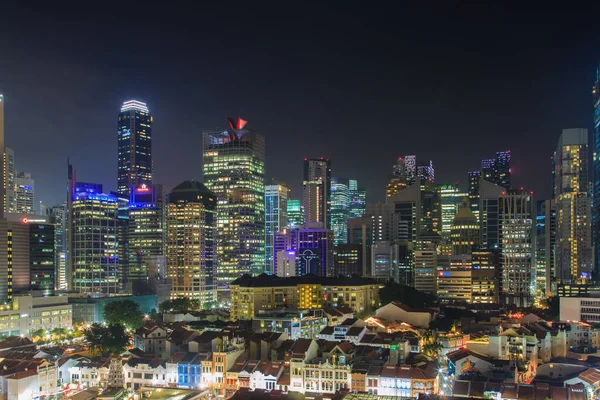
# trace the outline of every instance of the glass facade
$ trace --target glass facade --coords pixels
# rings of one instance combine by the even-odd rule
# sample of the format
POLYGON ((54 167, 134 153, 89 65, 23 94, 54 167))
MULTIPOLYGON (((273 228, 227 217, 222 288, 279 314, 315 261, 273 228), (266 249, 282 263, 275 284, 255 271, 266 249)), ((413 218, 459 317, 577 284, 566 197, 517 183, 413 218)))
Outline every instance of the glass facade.
POLYGON ((265 186, 265 229, 266 233, 265 244, 265 252, 266 272, 271 274, 275 272, 274 257, 274 241, 275 233, 279 232, 288 226, 288 201, 290 193, 290 188, 284 184, 277 184, 275 185, 269 185, 265 186))
POLYGON ((120 286, 118 250, 118 201, 115 196, 94 191, 92 187, 82 191, 77 191, 72 197, 72 242, 71 253, 73 269, 72 274, 73 291, 95 295, 106 295, 118 293, 120 286))
POLYGON ((330 228, 331 224, 331 163, 329 159, 319 158, 321 159, 304 159, 304 166, 303 193, 304 227, 309 227, 330 228))
POLYGON ((600 266, 600 66, 597 70, 596 81, 592 92, 593 96, 593 102, 594 114, 593 119, 594 123, 593 142, 593 188, 592 192, 593 204, 592 214, 593 224, 593 234, 595 251, 594 252, 594 271, 598 273, 600 266))
POLYGON ((167 221, 167 264, 168 276, 172 283, 171 298, 185 297, 199 299, 201 307, 208 306, 216 300, 217 244, 217 197, 201 183, 192 181, 185 181, 173 189, 169 195, 167 221))
POLYGON ((556 241, 555 260, 556 277, 560 283, 584 283, 592 278, 593 262, 593 251, 591 213, 591 198, 589 193, 588 166, 588 129, 577 128, 563 130, 558 142, 557 148, 554 154, 554 188, 556 212, 556 241))
POLYGON ((295 229, 303 227, 304 221, 304 215, 302 206, 300 200, 293 200, 289 199, 287 205, 288 228, 295 229))
POLYGON ((347 220, 350 214, 350 197, 349 182, 347 179, 337 178, 333 178, 331 184, 331 228, 333 232, 335 245, 347 243, 347 220))
POLYGON ((349 190, 350 203, 349 218, 360 218, 365 216, 366 212, 366 190, 358 187, 358 182, 355 180, 348 180, 349 190))
POLYGON ((30 253, 30 276, 31 290, 40 290, 43 296, 50 296, 54 295, 55 285, 55 255, 54 251, 55 229, 54 225, 50 224, 43 224, 29 223, 30 243, 29 249, 30 253))
POLYGON ((133 289, 134 281, 147 280, 153 278, 165 278, 166 267, 164 259, 165 255, 165 238, 166 234, 165 223, 165 202, 162 185, 156 185, 150 186, 143 184, 136 187, 132 187, 130 191, 128 235, 128 264, 127 279, 129 283, 127 287, 133 289))
POLYGON ((265 137, 245 128, 245 121, 239 119, 237 125, 231 123, 231 130, 204 133, 203 173, 205 186, 217 196, 217 247, 218 255, 217 282, 219 286, 224 288, 232 281, 244 274, 259 274, 265 272, 265 187, 264 183, 265 169, 265 137))
POLYGON ((500 226, 502 277, 501 284, 503 300, 507 304, 514 304, 518 306, 529 306, 531 299, 530 287, 534 284, 534 274, 533 233, 534 225, 533 221, 534 215, 531 194, 521 190, 510 190, 500 198, 501 202, 500 209, 501 213, 500 226))
POLYGON ((129 197, 130 187, 144 184, 148 185, 152 185, 152 155, 151 134, 152 118, 146 104, 135 100, 131 100, 124 103, 118 116, 118 193, 127 197, 129 197))
POLYGON ((469 195, 460 191, 457 185, 441 185, 439 188, 441 200, 441 236, 446 239, 449 239, 450 231, 456 215, 463 199, 469 195))

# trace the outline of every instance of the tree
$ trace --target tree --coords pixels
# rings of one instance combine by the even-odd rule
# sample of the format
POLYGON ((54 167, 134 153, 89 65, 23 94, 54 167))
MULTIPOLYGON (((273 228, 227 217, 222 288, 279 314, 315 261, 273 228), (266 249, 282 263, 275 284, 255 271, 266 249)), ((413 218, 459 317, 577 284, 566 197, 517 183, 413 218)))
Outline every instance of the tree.
POLYGON ((159 312, 163 313, 166 312, 171 311, 179 313, 186 313, 194 308, 192 300, 188 298, 177 298, 175 299, 167 300, 159 305, 159 312))
POLYGON ((106 304, 103 314, 105 322, 108 324, 122 324, 130 329, 135 330, 141 327, 143 323, 144 314, 140 309, 138 304, 130 300, 124 300, 122 301, 117 301, 106 304))
POLYGON ((437 342, 432 342, 434 343, 429 343, 424 345, 423 349, 423 353, 432 359, 436 360, 438 357, 439 353, 442 348, 441 344, 437 342))
POLYGON ((551 296, 541 300, 541 304, 544 309, 544 316, 552 320, 557 320, 559 316, 559 311, 560 307, 559 298, 558 296, 551 296))
POLYGON ((149 318, 153 321, 157 323, 162 323, 162 314, 158 312, 157 311, 157 310, 153 308, 148 315, 149 318))
POLYGON ((114 324, 106 326, 96 323, 94 323, 84 331, 84 337, 91 351, 99 354, 105 357, 122 353, 127 347, 129 343, 130 337, 125 328, 122 324, 114 324))

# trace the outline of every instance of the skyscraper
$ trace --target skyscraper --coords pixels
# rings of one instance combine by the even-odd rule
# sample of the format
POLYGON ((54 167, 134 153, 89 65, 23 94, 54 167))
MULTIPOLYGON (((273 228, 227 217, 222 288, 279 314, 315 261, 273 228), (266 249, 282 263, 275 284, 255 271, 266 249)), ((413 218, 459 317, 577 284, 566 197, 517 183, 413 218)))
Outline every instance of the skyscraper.
POLYGON ((166 278, 165 239, 166 235, 165 220, 166 212, 165 197, 162 185, 150 185, 143 184, 130 189, 130 200, 128 204, 128 211, 129 219, 127 237, 128 235, 128 260, 127 271, 122 271, 127 283, 123 285, 136 293, 136 286, 141 280, 146 282, 151 278, 166 278))
POLYGON ((349 209, 349 218, 360 218, 365 216, 366 212, 366 190, 358 187, 358 181, 350 179, 348 182, 350 202, 349 209))
POLYGON ((556 228, 556 209, 554 200, 541 200, 537 202, 536 229, 536 295, 540 298, 550 296, 553 291, 552 284, 554 276, 555 266, 555 250, 556 228))
POLYGON ((556 211, 556 243, 555 264, 556 278, 562 283, 577 283, 581 280, 590 280, 593 267, 593 252, 591 218, 591 199, 589 195, 588 178, 588 129, 564 129, 560 137, 557 148, 554 154, 554 187, 556 211))
POLYGON ((304 226, 304 215, 302 207, 300 200, 295 200, 289 199, 287 205, 288 228, 293 229, 300 228, 304 226))
POLYGON ((441 200, 441 236, 445 239, 449 239, 450 235, 450 231, 455 217, 464 198, 468 196, 468 194, 460 191, 457 185, 441 185, 439 188, 441 200))
POLYGON ((16 212, 15 185, 15 180, 16 176, 14 160, 14 152, 11 148, 5 147, 4 161, 5 177, 5 212, 16 212))
POLYGON ((364 217, 360 218, 352 218, 348 220, 348 244, 357 244, 361 246, 361 255, 362 259, 360 260, 361 276, 372 276, 372 270, 371 266, 372 256, 371 252, 373 243, 373 218, 369 217, 364 217))
POLYGON ((473 248, 479 245, 480 241, 480 228, 477 219, 470 209, 468 198, 464 197, 460 207, 454 219, 451 229, 452 251, 452 255, 456 256, 471 255, 473 248))
POLYGON ((169 195, 168 202, 167 232, 168 230, 167 263, 168 275, 172 282, 171 298, 181 298, 179 297, 198 299, 202 307, 216 301, 216 276, 217 246, 216 242, 217 234, 217 196, 200 183, 193 181, 185 181, 174 188, 169 195))
POLYGON ((290 194, 290 188, 284 184, 265 185, 265 230, 266 234, 265 249, 266 273, 273 273, 276 269, 274 263, 274 235, 288 226, 288 201, 290 194))
POLYGON ((506 304, 513 304, 519 306, 529 306, 531 299, 531 288, 533 284, 534 264, 533 240, 534 228, 534 216, 532 195, 523 190, 507 190, 501 198, 500 210, 501 214, 500 221, 501 263, 502 270, 501 289, 501 297, 506 304))
POLYGON ((70 262, 73 268, 69 275, 72 282, 72 291, 96 295, 108 295, 118 293, 121 286, 118 254, 119 250, 118 241, 118 200, 114 195, 102 193, 101 185, 81 183, 76 185, 72 198, 70 214, 70 262))
POLYGON ((303 193, 303 204, 305 220, 304 226, 308 228, 313 227, 330 228, 331 224, 331 164, 329 159, 319 158, 321 159, 304 159, 304 166, 303 193))
MULTIPOLYGON (((593 189, 592 193, 593 203, 593 207, 592 216, 593 222, 594 254, 594 267, 597 274, 600 269, 600 67, 597 67, 596 80, 592 91, 593 97, 594 116, 593 117, 594 124, 593 145, 593 189)), ((1 128, 1 119, 0 121, 0 130, 1 128)))
POLYGON ((404 157, 404 175, 406 183, 409 186, 415 183, 417 175, 417 161, 415 155, 409 155, 404 157))
POLYGON ((7 165, 5 150, 5 142, 4 119, 4 98, 2 94, 0 94, 0 152, 3 156, 3 161, 0 165, 0 182, 4 182, 4 184, 0 186, 0 217, 3 216, 7 209, 6 208, 6 163, 7 165))
POLYGON ((298 240, 297 261, 296 265, 297 269, 296 275, 314 274, 320 276, 332 276, 334 272, 334 256, 333 235, 332 231, 324 228, 306 228, 297 230, 298 240))
POLYGON ((52 296, 55 292, 56 273, 55 260, 55 225, 50 223, 40 222, 30 222, 27 218, 23 218, 23 223, 29 224, 29 235, 30 241, 29 245, 30 259, 30 269, 29 273, 31 290, 40 291, 43 296, 52 296))
POLYGON ((35 214, 34 185, 34 181, 29 173, 23 172, 19 172, 15 180, 15 187, 14 191, 15 199, 15 206, 14 213, 35 214))
POLYGON ((482 160, 480 172, 482 178, 490 182, 505 188, 506 189, 511 188, 511 176, 512 172, 511 167, 511 153, 509 149, 508 151, 496 152, 495 158, 482 160))
POLYGON ((347 243, 347 219, 349 218, 350 210, 350 198, 349 181, 346 179, 338 178, 334 177, 331 182, 331 227, 334 237, 334 245, 343 244, 347 243))
POLYGON ((67 234, 68 211, 66 202, 63 204, 48 208, 46 211, 50 223, 54 224, 54 231, 55 235, 54 239, 55 249, 54 247, 56 274, 56 288, 59 290, 67 290, 67 243, 68 239, 67 234))
POLYGON ((479 218, 479 205, 480 189, 480 185, 481 171, 472 171, 468 173, 468 185, 469 183, 468 193, 470 204, 471 209, 475 215, 479 218))
POLYGON ((508 151, 497 152, 493 167, 494 169, 494 183, 507 189, 510 189, 512 185, 512 180, 511 176, 512 172, 511 167, 511 154, 510 150, 506 150, 508 151))
POLYGON ((422 182, 434 182, 435 180, 435 175, 434 170, 433 163, 431 160, 427 163, 428 162, 422 162, 420 161, 417 168, 417 174, 419 178, 420 178, 422 182))
POLYGON ((125 101, 118 116, 118 193, 128 198, 129 196, 130 187, 136 187, 143 184, 152 185, 152 118, 147 107, 146 103, 140 102, 136 100, 125 101))
POLYGON ((265 138, 251 130, 244 128, 247 122, 238 117, 237 122, 229 118, 230 128, 224 131, 208 132, 203 133, 203 173, 205 186, 217 196, 217 247, 218 255, 217 284, 223 288, 242 274, 259 274, 265 272, 265 202, 264 198, 265 154, 265 138))

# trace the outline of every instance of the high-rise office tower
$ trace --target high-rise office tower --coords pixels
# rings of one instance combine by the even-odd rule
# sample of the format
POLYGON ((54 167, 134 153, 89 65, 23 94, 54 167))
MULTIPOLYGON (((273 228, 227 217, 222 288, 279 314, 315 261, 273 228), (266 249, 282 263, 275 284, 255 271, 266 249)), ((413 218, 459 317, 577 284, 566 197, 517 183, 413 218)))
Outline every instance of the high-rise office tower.
MULTIPOLYGON (((408 185, 408 179, 407 168, 405 159, 403 157, 399 157, 396 164, 393 168, 393 173, 388 176, 388 181, 386 187, 386 200, 394 196, 408 185)), ((412 161, 415 159, 408 159, 409 167, 412 168, 412 161)), ((408 157, 414 157, 413 155, 408 157)))
POLYGON ((490 249, 481 248, 479 249, 473 249, 471 257, 473 270, 472 273, 472 299, 473 303, 499 303, 499 285, 500 277, 499 258, 498 251, 490 249))
POLYGON ((56 288, 59 290, 67 290, 67 244, 68 238, 67 234, 68 214, 67 205, 65 201, 63 204, 48 208, 46 211, 50 223, 54 225, 54 247, 56 275, 56 288))
POLYGON ((480 189, 480 185, 481 171, 472 171, 468 173, 468 185, 469 183, 468 193, 470 204, 471 209, 475 215, 479 218, 479 203, 480 189))
POLYGON ((332 276, 334 273, 334 256, 333 233, 331 230, 320 228, 305 228, 297 230, 297 241, 298 245, 297 254, 297 261, 296 265, 297 269, 296 276, 311 274, 321 276, 332 276))
POLYGON ((483 159, 481 162, 481 168, 480 173, 483 178, 491 182, 495 181, 494 173, 494 169, 495 159, 483 159))
POLYGON ((348 182, 350 202, 349 209, 349 218, 360 218, 365 216, 366 212, 366 190, 358 187, 358 182, 355 180, 349 180, 348 182))
POLYGON ((341 244, 336 246, 335 247, 335 252, 334 256, 335 262, 335 271, 334 276, 340 276, 351 277, 354 275, 362 276, 362 246, 359 244, 341 244))
POLYGON ((303 193, 303 204, 305 220, 304 225, 308 228, 325 228, 330 229, 331 223, 331 163, 329 159, 319 158, 321 159, 304 159, 304 166, 303 193))
MULTIPOLYGON (((596 274, 600 269, 600 66, 596 74, 596 80, 592 91, 593 97, 594 116, 593 119, 594 123, 593 142, 593 187, 592 191, 593 205, 592 215, 593 223, 594 252, 594 264, 596 274)), ((0 122, 0 130, 1 128, 1 120, 0 122)))
POLYGON ((208 132, 203 133, 203 173, 205 186, 217 196, 217 248, 218 254, 217 283, 221 289, 243 274, 259 274, 265 272, 265 203, 264 199, 265 153, 265 138, 251 130, 245 128, 246 122, 239 117, 237 121, 229 120, 230 128, 224 131, 208 132))
POLYGON ((348 244, 358 244, 362 247, 361 252, 362 260, 359 261, 362 268, 361 276, 371 276, 372 272, 371 264, 372 258, 371 253, 373 241, 373 218, 369 217, 364 217, 360 218, 354 218, 348 219, 348 244))
POLYGON ((532 194, 522 190, 515 190, 509 189, 500 198, 500 237, 502 274, 501 287, 501 296, 506 304, 514 304, 518 306, 529 306, 531 299, 531 287, 533 283, 532 279, 534 275, 534 248, 533 244, 534 226, 534 215, 532 194))
POLYGON ((6 203, 6 186, 7 182, 6 175, 7 177, 6 170, 7 159, 5 152, 5 141, 4 118, 4 98, 2 94, 0 94, 0 152, 3 156, 3 161, 0 165, 0 182, 4 182, 4 184, 0 186, 0 217, 2 217, 7 210, 6 203))
POLYGON ((134 100, 125 101, 118 116, 118 193, 128 198, 131 186, 136 187, 143 184, 152 185, 152 117, 145 103, 134 100))
POLYGON ((349 181, 346 179, 338 178, 334 177, 331 182, 331 227, 334 237, 334 245, 336 245, 347 243, 347 222, 350 212, 350 198, 349 181))
POLYGON ((289 199, 287 205, 288 228, 293 229, 300 228, 304 226, 304 214, 300 200, 295 200, 289 199))
POLYGON ((19 172, 15 180, 15 187, 14 191, 15 197, 15 208, 14 213, 35 214, 34 187, 34 181, 29 173, 23 172, 19 172))
POLYGON ((463 199, 467 197, 468 193, 461 192, 457 185, 440 185, 439 189, 441 201, 441 230, 440 235, 445 239, 449 239, 450 235, 450 231, 455 217, 462 203, 463 199))
MULTIPOLYGON (((117 218, 118 259, 119 261, 119 282, 121 283, 123 291, 128 292, 130 288, 128 279, 129 263, 129 226, 129 196, 115 192, 109 193, 117 198, 118 211, 117 218)), ((142 292, 146 291, 145 287, 142 292)))
POLYGON ((69 256, 72 269, 70 276, 73 291, 95 295, 108 295, 118 293, 121 286, 119 266, 118 225, 118 200, 114 195, 102 193, 102 185, 82 183, 77 183, 72 194, 70 217, 70 252, 69 256))
POLYGON ((537 206, 536 225, 536 245, 535 249, 536 261, 536 295, 540 298, 550 296, 553 291, 552 284, 554 276, 555 264, 556 215, 556 209, 554 200, 541 200, 536 202, 537 206))
POLYGON ((167 252, 167 264, 168 276, 172 282, 171 297, 176 299, 180 297, 198 299, 202 307, 216 301, 217 243, 217 196, 200 183, 193 181, 185 181, 174 188, 169 195, 168 201, 167 224, 168 239, 167 252))
POLYGON ((5 214, 5 218, 0 219, 0 231, 4 237, 3 244, 0 248, 0 259, 5 268, 0 268, 0 300, 3 302, 9 302, 13 300, 13 295, 30 290, 30 273, 31 269, 30 258, 30 233, 28 224, 24 222, 22 214, 5 214))
POLYGON ((497 152, 493 167, 494 169, 494 183, 506 189, 510 189, 512 184, 511 176, 512 172, 511 167, 511 154, 510 150, 501 152, 497 152))
POLYGON ((557 148, 554 154, 554 189, 557 218, 556 223, 556 231, 555 276, 562 283, 576 283, 581 280, 590 280, 593 267, 593 250, 591 216, 591 199, 589 193, 588 166, 588 129, 564 129, 560 137, 557 148))
POLYGON ((501 226, 501 202, 500 198, 506 194, 506 190, 502 187, 480 178, 479 183, 480 190, 478 195, 479 201, 479 220, 481 232, 481 245, 486 248, 491 249, 499 249, 501 244, 500 232, 501 226))
POLYGON ((419 211, 420 227, 421 229, 420 234, 431 231, 437 233, 441 233, 441 198, 438 190, 431 180, 424 180, 419 177, 420 187, 420 207, 419 211))
POLYGON ((415 155, 409 155, 404 157, 404 175, 406 183, 409 186, 414 184, 417 176, 417 161, 415 155))
POLYGON ((511 164, 511 153, 509 149, 508 151, 496 152, 495 158, 482 160, 480 173, 482 178, 489 182, 496 184, 507 189, 511 188, 511 177, 512 171, 510 166, 511 164))
POLYGON ((373 240, 374 242, 379 241, 391 241, 399 239, 398 228, 398 217, 395 211, 395 204, 392 202, 388 202, 384 203, 372 203, 367 206, 366 216, 367 216, 372 218, 373 240))
POLYGON ((457 256, 470 255, 474 246, 479 246, 480 240, 480 228, 477 219, 470 209, 469 204, 469 200, 465 197, 462 201, 460 208, 454 219, 451 229, 452 255, 457 256))
POLYGON ((423 183, 426 182, 434 182, 435 178, 434 167, 433 168, 433 163, 431 160, 428 162, 422 162, 420 161, 417 168, 417 174, 423 183))
POLYGON ((272 274, 276 269, 274 263, 274 235, 288 226, 288 202, 291 190, 287 185, 283 184, 266 185, 265 188, 265 251, 266 272, 272 274))
POLYGON ((21 220, 29 226, 29 235, 30 241, 29 245, 30 257, 30 290, 40 291, 43 296, 52 296, 55 292, 56 275, 55 256, 55 225, 51 223, 31 221, 25 217, 21 220))
POLYGON ((125 281, 124 286, 135 294, 139 290, 137 285, 142 285, 150 279, 166 277, 165 239, 166 235, 165 220, 166 209, 165 204, 165 195, 162 185, 149 185, 143 184, 130 189, 130 200, 128 204, 128 214, 129 218, 127 235, 128 239, 128 260, 127 271, 123 271, 123 276, 125 281))
POLYGON ((14 152, 11 148, 5 147, 4 159, 5 179, 5 212, 16 212, 15 185, 16 174, 15 170, 14 157, 14 152))
POLYGON ((407 185, 403 178, 399 176, 393 175, 388 175, 388 180, 386 186, 386 199, 390 199, 397 194, 403 189, 407 186, 407 185))
POLYGON ((399 244, 389 241, 375 241, 371 250, 371 256, 372 276, 377 279, 384 281, 391 279, 399 283, 399 244))

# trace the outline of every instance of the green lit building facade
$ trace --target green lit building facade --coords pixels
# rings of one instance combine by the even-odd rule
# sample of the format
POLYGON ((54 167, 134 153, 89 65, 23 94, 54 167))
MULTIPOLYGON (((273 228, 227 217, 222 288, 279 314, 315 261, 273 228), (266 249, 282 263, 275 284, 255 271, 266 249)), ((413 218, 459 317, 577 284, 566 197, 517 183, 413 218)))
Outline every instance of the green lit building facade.
POLYGON ((265 170, 265 140, 263 136, 245 128, 246 122, 240 118, 235 121, 229 118, 230 128, 223 131, 203 133, 203 173, 205 186, 217 196, 217 251, 218 257, 216 279, 219 289, 226 289, 230 282, 244 274, 259 274, 265 272, 265 186, 264 182, 265 170))

